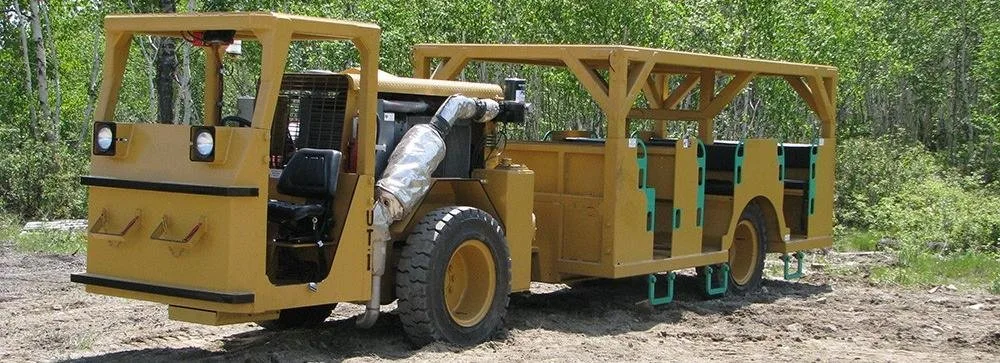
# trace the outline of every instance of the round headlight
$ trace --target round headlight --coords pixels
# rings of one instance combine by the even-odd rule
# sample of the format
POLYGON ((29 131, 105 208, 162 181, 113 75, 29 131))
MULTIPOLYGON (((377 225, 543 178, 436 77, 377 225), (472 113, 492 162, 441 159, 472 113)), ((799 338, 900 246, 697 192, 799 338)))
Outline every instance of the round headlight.
POLYGON ((101 151, 108 151, 112 144, 114 137, 112 130, 109 127, 105 126, 100 128, 97 132, 96 143, 98 147, 101 151))
POLYGON ((197 152, 204 157, 210 156, 213 151, 214 145, 214 141, 213 137, 209 131, 203 131, 197 134, 195 143, 197 152))

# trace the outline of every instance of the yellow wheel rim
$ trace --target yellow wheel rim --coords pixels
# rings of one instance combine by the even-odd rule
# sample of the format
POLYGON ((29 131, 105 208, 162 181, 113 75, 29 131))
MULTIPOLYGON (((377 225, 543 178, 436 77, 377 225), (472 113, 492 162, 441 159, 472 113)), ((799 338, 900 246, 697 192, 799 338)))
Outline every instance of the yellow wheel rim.
POLYGON ((479 240, 467 240, 460 245, 451 256, 445 273, 444 288, 444 294, 447 310, 453 321, 462 327, 471 327, 479 323, 489 311, 496 289, 495 275, 496 269, 490 250, 485 243, 479 240))
POLYGON ((746 285, 752 278, 756 269, 760 251, 759 244, 760 243, 757 231, 753 224, 747 220, 741 220, 737 225, 732 246, 729 251, 729 261, 731 270, 731 276, 734 282, 739 285, 746 285))

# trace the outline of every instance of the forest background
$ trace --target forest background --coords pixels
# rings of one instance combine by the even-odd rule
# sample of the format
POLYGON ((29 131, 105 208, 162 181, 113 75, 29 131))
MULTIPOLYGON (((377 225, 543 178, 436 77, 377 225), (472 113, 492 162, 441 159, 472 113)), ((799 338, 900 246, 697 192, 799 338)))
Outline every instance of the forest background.
MULTIPOLYGON (((102 18, 117 13, 265 10, 378 23, 382 28, 381 70, 400 75, 411 75, 410 51, 412 44, 441 42, 620 44, 735 56, 831 65, 839 67, 837 195, 835 200, 838 250, 885 250, 899 257, 896 263, 874 272, 874 281, 926 285, 955 282, 1000 293, 1000 81, 1000 0, 675 0, 461 0, 344 0, 316 1, 236 0, 7 0, 0 28, 0 143, 0 220, 5 236, 28 250, 71 251, 84 248, 80 234, 17 234, 23 221, 86 217, 86 188, 79 185, 79 176, 88 170, 93 117, 104 47, 102 18)), ((178 40, 137 37, 132 45, 117 121, 200 123, 203 72, 201 52, 178 40)), ((525 126, 514 133, 518 138, 537 139, 547 130, 584 129, 601 135, 604 119, 570 74, 559 70, 484 66, 466 71, 464 79, 495 83, 512 74, 529 79, 529 100, 537 108, 525 126)), ((752 82, 716 120, 718 138, 774 137, 784 141, 811 142, 817 120, 784 82, 761 80, 752 82)), ((290 50, 289 68, 339 70, 356 65, 356 55, 344 42, 315 45, 298 44, 290 50)), ((238 63, 251 66, 250 72, 231 71, 227 99, 251 92, 260 50, 248 44, 238 63)), ((671 127, 674 134, 690 133, 686 125, 671 127)))

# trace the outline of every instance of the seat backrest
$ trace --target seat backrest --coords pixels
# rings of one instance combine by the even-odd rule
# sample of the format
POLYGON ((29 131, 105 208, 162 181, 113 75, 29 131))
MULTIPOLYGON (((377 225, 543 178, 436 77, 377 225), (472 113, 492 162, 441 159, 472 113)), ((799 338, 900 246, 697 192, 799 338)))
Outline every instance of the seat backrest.
POLYGON ((341 152, 336 150, 303 148, 295 152, 285 167, 278 182, 277 189, 280 193, 300 197, 314 199, 332 199, 336 191, 342 156, 341 152))

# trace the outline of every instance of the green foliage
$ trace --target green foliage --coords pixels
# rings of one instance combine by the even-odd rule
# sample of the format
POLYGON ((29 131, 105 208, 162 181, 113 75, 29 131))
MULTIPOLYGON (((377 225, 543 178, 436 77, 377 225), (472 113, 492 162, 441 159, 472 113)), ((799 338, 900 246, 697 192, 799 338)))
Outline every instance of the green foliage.
POLYGON ((902 186, 912 184, 942 171, 934 156, 920 145, 906 142, 896 137, 883 137, 879 138, 856 138, 843 141, 838 145, 836 179, 836 216, 839 223, 850 227, 867 228, 878 222, 875 207, 884 199, 896 193, 902 186))
POLYGON ((79 218, 85 215, 86 189, 79 184, 79 176, 84 173, 90 161, 82 153, 73 151, 62 145, 54 145, 28 139, 20 143, 6 143, 12 147, 0 155, 0 189, 4 194, 0 201, 0 210, 9 213, 14 213, 24 218, 35 219, 79 218))
POLYGON ((876 139, 860 138, 843 141, 838 149, 836 216, 840 224, 849 228, 870 229, 882 232, 900 242, 903 249, 916 250, 932 249, 936 252, 995 251, 1000 247, 1000 195, 981 184, 977 176, 964 176, 958 169, 945 167, 933 154, 920 146, 904 142, 897 138, 885 137, 876 139))
POLYGON ((968 180, 957 176, 932 175, 919 182, 900 186, 899 192, 880 201, 874 208, 875 228, 889 233, 900 240, 905 248, 920 250, 938 250, 942 252, 957 252, 970 251, 995 253, 1000 247, 1000 196, 988 192, 968 180))

